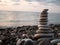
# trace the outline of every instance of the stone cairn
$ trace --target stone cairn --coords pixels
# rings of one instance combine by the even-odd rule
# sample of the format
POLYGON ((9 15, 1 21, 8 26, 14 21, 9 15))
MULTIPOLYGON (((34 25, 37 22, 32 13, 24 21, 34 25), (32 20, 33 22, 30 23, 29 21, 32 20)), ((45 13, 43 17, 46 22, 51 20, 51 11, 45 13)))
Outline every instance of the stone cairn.
POLYGON ((40 19, 38 27, 39 29, 35 32, 40 35, 41 38, 54 38, 54 34, 53 33, 51 29, 50 31, 50 28, 48 26, 48 11, 47 13, 48 9, 45 9, 41 12, 40 19))

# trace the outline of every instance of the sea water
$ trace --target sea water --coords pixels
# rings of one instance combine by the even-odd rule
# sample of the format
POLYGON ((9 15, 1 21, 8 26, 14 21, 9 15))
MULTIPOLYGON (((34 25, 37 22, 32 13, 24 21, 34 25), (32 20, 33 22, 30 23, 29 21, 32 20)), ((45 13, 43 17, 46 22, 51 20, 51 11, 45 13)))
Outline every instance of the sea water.
MULTIPOLYGON (((39 24, 40 12, 31 12, 19 11, 0 11, 0 26, 17 26, 30 25, 38 25, 39 24)), ((60 14, 58 13, 49 13, 48 16, 48 24, 52 23, 55 24, 53 23, 57 24, 60 23, 60 14)))

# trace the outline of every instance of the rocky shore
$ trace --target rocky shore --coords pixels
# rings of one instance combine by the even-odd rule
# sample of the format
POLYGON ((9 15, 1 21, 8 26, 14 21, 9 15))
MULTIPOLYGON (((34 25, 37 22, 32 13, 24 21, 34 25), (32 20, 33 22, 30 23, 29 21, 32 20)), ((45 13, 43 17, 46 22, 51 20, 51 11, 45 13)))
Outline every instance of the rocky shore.
MULTIPOLYGON (((38 30, 38 26, 36 25, 35 26, 19 26, 14 28, 13 27, 11 28, 11 27, 8 27, 8 28, 0 28, 0 45, 8 45, 9 44, 9 45, 16 45, 17 42, 19 39, 31 39, 32 41, 34 41, 34 44, 36 43, 36 44, 39 45, 37 44, 38 42, 41 43, 38 40, 40 40, 39 35, 35 35, 36 34, 36 30, 38 30), (37 42, 37 43, 36 42, 37 42), (14 44, 13 44, 14 43, 14 44)), ((54 33, 55 34, 55 38, 60 38, 60 24, 51 24, 49 25, 50 28, 54 33)), ((44 42, 47 43, 47 42, 44 42)), ((45 40, 45 39, 44 39, 45 40)), ((48 40, 47 41, 48 41, 48 40)))

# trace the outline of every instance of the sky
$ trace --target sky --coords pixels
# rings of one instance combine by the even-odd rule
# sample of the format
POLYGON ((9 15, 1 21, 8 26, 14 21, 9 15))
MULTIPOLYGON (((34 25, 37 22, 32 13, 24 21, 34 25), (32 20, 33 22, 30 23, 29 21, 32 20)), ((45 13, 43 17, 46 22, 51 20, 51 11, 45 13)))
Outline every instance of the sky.
POLYGON ((0 10, 4 10, 15 11, 27 11, 36 12, 40 12, 44 9, 49 9, 49 12, 58 13, 60 13, 60 0, 0 0, 0 10))

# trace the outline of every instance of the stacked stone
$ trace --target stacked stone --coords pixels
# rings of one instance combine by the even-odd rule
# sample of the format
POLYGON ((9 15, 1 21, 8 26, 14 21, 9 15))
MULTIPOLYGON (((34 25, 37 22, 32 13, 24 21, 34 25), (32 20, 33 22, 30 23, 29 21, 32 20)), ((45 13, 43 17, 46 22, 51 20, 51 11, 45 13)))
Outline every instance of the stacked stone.
POLYGON ((47 14, 48 9, 43 9, 45 10, 41 13, 40 18, 40 22, 39 20, 40 24, 38 25, 39 29, 38 28, 37 33, 39 33, 41 37, 44 37, 42 38, 47 37, 53 37, 54 35, 50 29, 49 30, 48 23, 48 12, 47 14))

